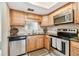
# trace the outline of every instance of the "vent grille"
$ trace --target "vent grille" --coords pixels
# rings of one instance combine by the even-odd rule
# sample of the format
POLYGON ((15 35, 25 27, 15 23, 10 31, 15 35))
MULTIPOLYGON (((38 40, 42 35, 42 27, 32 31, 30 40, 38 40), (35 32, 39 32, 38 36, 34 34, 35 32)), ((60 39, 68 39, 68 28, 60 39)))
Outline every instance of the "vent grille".
POLYGON ((29 8, 26 10, 30 11, 34 11, 34 9, 29 8))

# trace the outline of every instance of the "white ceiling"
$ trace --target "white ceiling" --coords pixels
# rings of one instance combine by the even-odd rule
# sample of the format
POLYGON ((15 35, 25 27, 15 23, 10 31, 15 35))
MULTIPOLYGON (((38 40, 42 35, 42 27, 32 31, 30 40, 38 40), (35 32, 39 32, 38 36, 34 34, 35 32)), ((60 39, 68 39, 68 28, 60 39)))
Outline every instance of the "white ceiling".
POLYGON ((51 8, 51 7, 57 3, 59 2, 28 2, 30 3, 37 6, 47 9, 51 8))
POLYGON ((68 3, 69 2, 8 2, 8 5, 10 9, 13 9, 22 11, 36 14, 43 15, 47 14, 57 9, 58 8, 59 8, 64 5, 68 3), (30 11, 26 10, 29 8, 34 9, 34 11, 30 11))

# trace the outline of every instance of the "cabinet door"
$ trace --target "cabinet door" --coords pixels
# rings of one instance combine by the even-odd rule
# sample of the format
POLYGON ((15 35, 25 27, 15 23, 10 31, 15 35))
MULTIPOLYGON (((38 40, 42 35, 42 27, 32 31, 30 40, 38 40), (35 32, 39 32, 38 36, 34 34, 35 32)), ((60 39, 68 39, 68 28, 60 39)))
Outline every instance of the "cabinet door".
POLYGON ((71 51, 70 49, 71 54, 70 52, 71 56, 79 56, 79 43, 77 42, 75 42, 71 41, 71 42, 70 46, 71 45, 70 47, 71 51))
POLYGON ((36 41, 33 37, 29 37, 28 39, 27 37, 27 52, 34 51, 35 49, 35 45, 36 41))
POLYGON ((47 36, 45 36, 44 39, 44 47, 49 50, 50 48, 50 40, 49 42, 50 38, 47 36))
POLYGON ((42 20, 41 26, 48 26, 49 25, 48 16, 44 16, 43 15, 42 20))
POLYGON ((53 16, 51 13, 48 17, 49 21, 49 26, 54 25, 54 21, 53 16))
POLYGON ((78 16, 77 22, 79 23, 79 1, 78 3, 78 7, 77 5, 78 10, 77 15, 78 13, 77 17, 78 16))
POLYGON ((71 46, 71 56, 79 56, 79 48, 75 47, 76 46, 71 46))
POLYGON ((79 25, 79 2, 77 2, 77 11, 76 18, 77 16, 76 23, 78 23, 79 25))
POLYGON ((13 10, 11 10, 10 14, 11 12, 11 25, 24 25, 25 23, 25 13, 13 10))
POLYGON ((29 14, 28 12, 27 17, 29 19, 35 19, 35 15, 33 14, 29 14))
POLYGON ((73 3, 74 15, 74 21, 75 23, 79 23, 79 3, 78 2, 74 2, 76 3, 73 3))
POLYGON ((38 22, 41 22, 42 18, 42 16, 36 15, 35 18, 38 22))
POLYGON ((57 38, 53 37, 52 38, 52 46, 55 48, 57 48, 57 38))
POLYGON ((62 39, 57 38, 57 48, 60 52, 62 49, 61 45, 62 47, 61 42, 62 39))
POLYGON ((27 16, 28 19, 32 19, 38 21, 36 22, 41 22, 42 16, 34 14, 32 14, 28 13, 27 16))
POLYGON ((39 49, 44 47, 43 38, 42 36, 38 36, 36 39, 36 49, 39 49))

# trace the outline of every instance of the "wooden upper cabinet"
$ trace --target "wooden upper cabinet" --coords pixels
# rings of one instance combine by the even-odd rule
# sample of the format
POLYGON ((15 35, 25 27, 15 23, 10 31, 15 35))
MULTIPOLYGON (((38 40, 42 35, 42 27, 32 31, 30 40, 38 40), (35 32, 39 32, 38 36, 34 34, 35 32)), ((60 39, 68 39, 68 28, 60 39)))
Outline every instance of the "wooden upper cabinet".
POLYGON ((48 15, 48 20, 46 20, 47 19, 45 15, 44 18, 43 18, 44 20, 42 21, 43 22, 43 24, 45 23, 46 24, 46 26, 53 26, 54 25, 54 18, 53 17, 63 12, 64 12, 70 9, 72 9, 72 3, 68 4, 56 10, 48 15), (44 22, 43 21, 44 21, 44 22), (45 22, 46 22, 46 23, 45 22))
POLYGON ((24 25, 25 23, 25 13, 23 12, 12 10, 10 11, 11 19, 11 25, 24 25))
POLYGON ((40 21, 41 23, 42 17, 43 16, 37 15, 36 15, 35 17, 39 23, 40 21))
POLYGON ((29 20, 27 18, 27 13, 25 13, 25 21, 29 20))
POLYGON ((78 5, 77 7, 78 9, 77 15, 78 13, 77 18, 78 16, 77 22, 79 23, 79 2, 77 3, 78 5))
POLYGON ((53 18, 53 16, 51 15, 47 15, 49 16, 44 16, 42 17, 41 26, 49 26, 54 25, 53 18))
POLYGON ((35 15, 33 14, 27 14, 27 18, 30 19, 34 19, 35 17, 35 15))
POLYGON ((76 3, 73 3, 73 7, 74 13, 74 23, 79 23, 79 3, 78 2, 74 2, 76 3))
POLYGON ((55 25, 54 24, 54 20, 52 15, 50 15, 48 16, 49 22, 49 26, 55 25))
POLYGON ((25 25, 25 23, 28 19, 32 19, 38 21, 36 22, 41 22, 42 16, 34 14, 28 13, 23 12, 14 10, 10 10, 11 20, 11 25, 23 25, 21 26, 25 25))
POLYGON ((49 26, 49 21, 48 16, 44 16, 42 17, 41 26, 49 26))
POLYGON ((27 16, 28 19, 33 19, 37 21, 37 22, 41 22, 42 16, 34 14, 28 13, 27 16))

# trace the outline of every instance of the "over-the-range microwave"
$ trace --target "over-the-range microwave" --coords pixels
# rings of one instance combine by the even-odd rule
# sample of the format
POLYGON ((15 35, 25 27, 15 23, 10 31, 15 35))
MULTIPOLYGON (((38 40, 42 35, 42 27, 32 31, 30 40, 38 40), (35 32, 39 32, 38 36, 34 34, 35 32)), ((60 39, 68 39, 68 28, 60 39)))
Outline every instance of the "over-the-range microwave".
POLYGON ((55 25, 59 24, 70 23, 74 22, 74 10, 69 10, 65 11, 59 14, 54 16, 53 19, 54 19, 54 23, 55 25))

